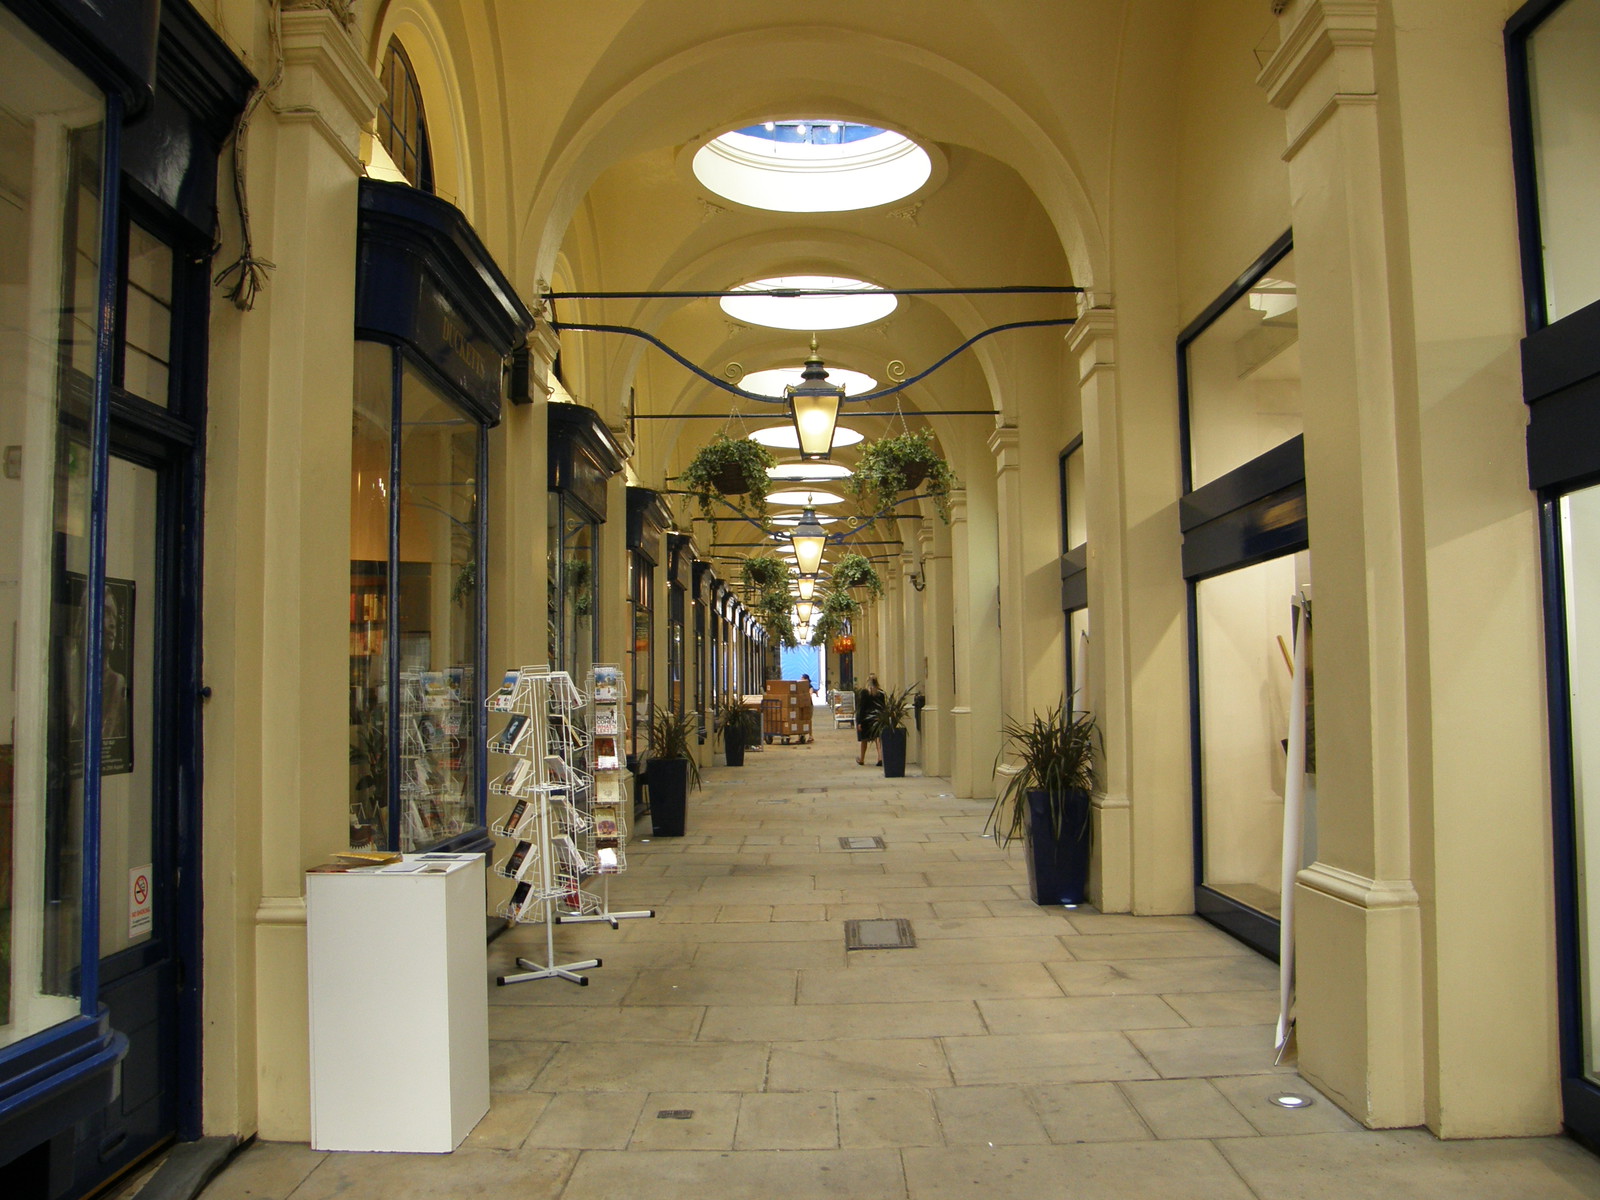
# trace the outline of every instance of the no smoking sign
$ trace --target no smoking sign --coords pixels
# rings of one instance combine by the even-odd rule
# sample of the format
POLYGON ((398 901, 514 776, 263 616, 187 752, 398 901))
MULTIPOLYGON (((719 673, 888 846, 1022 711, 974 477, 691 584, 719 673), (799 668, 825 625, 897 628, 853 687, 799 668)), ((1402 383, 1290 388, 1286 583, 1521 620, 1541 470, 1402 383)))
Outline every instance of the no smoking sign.
POLYGON ((153 924, 152 883, 152 864, 131 868, 129 875, 129 916, 128 937, 132 939, 151 932, 153 924))

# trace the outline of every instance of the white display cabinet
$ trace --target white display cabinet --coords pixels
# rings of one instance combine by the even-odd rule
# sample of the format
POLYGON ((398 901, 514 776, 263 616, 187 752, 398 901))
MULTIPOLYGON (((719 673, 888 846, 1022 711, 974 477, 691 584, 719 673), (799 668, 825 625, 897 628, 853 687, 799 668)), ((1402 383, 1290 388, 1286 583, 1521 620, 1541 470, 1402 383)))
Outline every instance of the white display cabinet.
POLYGON ((322 1150, 446 1153, 456 1148, 488 1110, 490 1097, 487 1004, 488 971, 483 916, 486 877, 481 854, 406 854, 401 862, 382 867, 307 875, 307 901, 312 1148, 322 1150))

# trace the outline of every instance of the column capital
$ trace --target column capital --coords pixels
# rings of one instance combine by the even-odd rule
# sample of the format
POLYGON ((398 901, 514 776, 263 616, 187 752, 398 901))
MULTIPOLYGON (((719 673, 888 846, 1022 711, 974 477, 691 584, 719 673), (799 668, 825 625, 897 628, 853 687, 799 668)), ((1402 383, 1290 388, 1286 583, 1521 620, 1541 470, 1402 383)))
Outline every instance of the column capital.
POLYGON ((1289 118, 1289 147, 1284 158, 1290 158, 1339 103, 1355 99, 1369 102, 1377 93, 1375 65, 1372 50, 1378 34, 1378 0, 1293 0, 1279 18, 1280 43, 1257 79, 1273 106, 1287 111, 1289 118))
POLYGON ((949 504, 950 525, 965 524, 967 520, 967 493, 965 487, 951 488, 948 498, 949 504))
POLYGON ((281 43, 285 74, 275 95, 267 103, 282 122, 310 121, 353 168, 360 172, 359 135, 374 119, 385 90, 365 60, 352 33, 334 13, 323 6, 287 9, 281 13, 281 43))
POLYGON ((991 433, 987 441, 988 447, 995 457, 997 474, 1017 470, 1019 466, 1019 429, 1015 426, 1003 425, 995 428, 991 433))
POLYGON ((1081 310, 1065 339, 1069 351, 1078 358, 1080 383, 1088 379, 1096 370, 1115 367, 1115 344, 1116 322, 1115 310, 1109 307, 1096 307, 1081 310))

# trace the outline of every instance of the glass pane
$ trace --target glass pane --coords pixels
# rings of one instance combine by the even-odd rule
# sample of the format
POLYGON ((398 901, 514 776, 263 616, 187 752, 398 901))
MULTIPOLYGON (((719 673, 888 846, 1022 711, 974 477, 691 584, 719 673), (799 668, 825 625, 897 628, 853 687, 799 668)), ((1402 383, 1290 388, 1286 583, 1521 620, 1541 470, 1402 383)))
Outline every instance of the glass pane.
POLYGON ((598 596, 594 552, 597 535, 597 526, 563 502, 560 506, 562 526, 559 539, 552 539, 552 554, 560 554, 551 578, 556 579, 560 593, 557 605, 560 635, 560 665, 576 680, 586 679, 595 659, 595 609, 598 596))
POLYGON ((1266 275, 1214 320, 1187 348, 1188 416, 1193 488, 1199 488, 1303 432, 1294 255, 1293 250, 1268 269, 1266 275))
MULTIPOLYGON (((1283 814, 1294 623, 1292 601, 1310 582, 1309 552, 1298 553, 1201 581, 1196 590, 1200 709, 1204 884, 1275 918, 1280 911, 1283 814)), ((1307 828, 1314 829, 1314 782, 1313 725, 1308 704, 1307 828)))
POLYGON ((399 637, 401 849, 412 850, 460 834, 480 824, 478 813, 477 747, 480 743, 477 663, 478 451, 482 429, 407 363, 402 380, 399 569, 396 592, 399 637))
POLYGON ((1087 541, 1086 513, 1086 501, 1083 452, 1081 446, 1066 457, 1064 478, 1066 524, 1064 549, 1073 549, 1087 541))
POLYGON ((354 849, 391 846, 388 825, 387 657, 389 508, 392 432, 392 349, 373 342, 357 341, 351 476, 351 520, 349 772, 350 842, 354 849))
POLYGON ((168 377, 170 360, 173 259, 171 248, 137 225, 129 226, 127 287, 125 295, 122 387, 130 393, 163 407, 168 403, 168 377))
POLYGON ((1070 687, 1071 698, 1070 709, 1077 711, 1095 711, 1095 699, 1089 672, 1089 609, 1085 607, 1069 611, 1067 618, 1068 652, 1071 671, 1070 687))
POLYGON ((110 464, 107 542, 107 576, 104 612, 105 661, 102 691, 100 952, 103 957, 150 939, 155 922, 166 918, 153 910, 153 788, 152 757, 156 544, 159 478, 154 470, 113 458, 110 464))
POLYGON ((1593 199, 1600 187, 1600 77, 1593 68, 1600 59, 1600 0, 1568 0, 1541 22, 1528 41, 1529 81, 1548 320, 1554 321, 1600 298, 1600 216, 1593 199))
POLYGON ((0 12, 0 229, 0 629, 0 1047, 75 1015, 81 925, 82 741, 80 724, 87 673, 73 619, 74 588, 80 613, 87 562, 89 448, 83 439, 93 382, 97 302, 102 97, 5 10, 0 12))
POLYGON ((1564 595, 1571 739, 1580 976, 1582 995, 1583 1057, 1585 1075, 1600 1083, 1600 1023, 1597 1019, 1597 1003, 1600 999, 1600 887, 1589 888, 1588 866, 1600 863, 1600 620, 1595 619, 1600 612, 1600 485, 1563 496, 1560 507, 1564 570, 1564 595))

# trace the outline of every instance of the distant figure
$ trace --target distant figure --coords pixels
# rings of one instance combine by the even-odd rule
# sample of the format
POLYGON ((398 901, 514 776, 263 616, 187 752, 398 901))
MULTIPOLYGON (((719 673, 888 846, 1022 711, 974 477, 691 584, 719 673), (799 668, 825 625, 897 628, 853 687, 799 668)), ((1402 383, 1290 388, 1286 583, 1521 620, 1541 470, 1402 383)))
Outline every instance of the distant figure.
POLYGON ((809 674, 802 674, 801 681, 804 685, 807 696, 814 707, 816 702, 814 685, 813 685, 809 674))
POLYGON ((855 716, 858 740, 858 765, 865 765, 864 758, 868 743, 873 744, 878 750, 878 765, 882 766, 881 749, 878 745, 877 718, 882 707, 883 693, 875 675, 869 675, 866 686, 857 692, 855 716))

